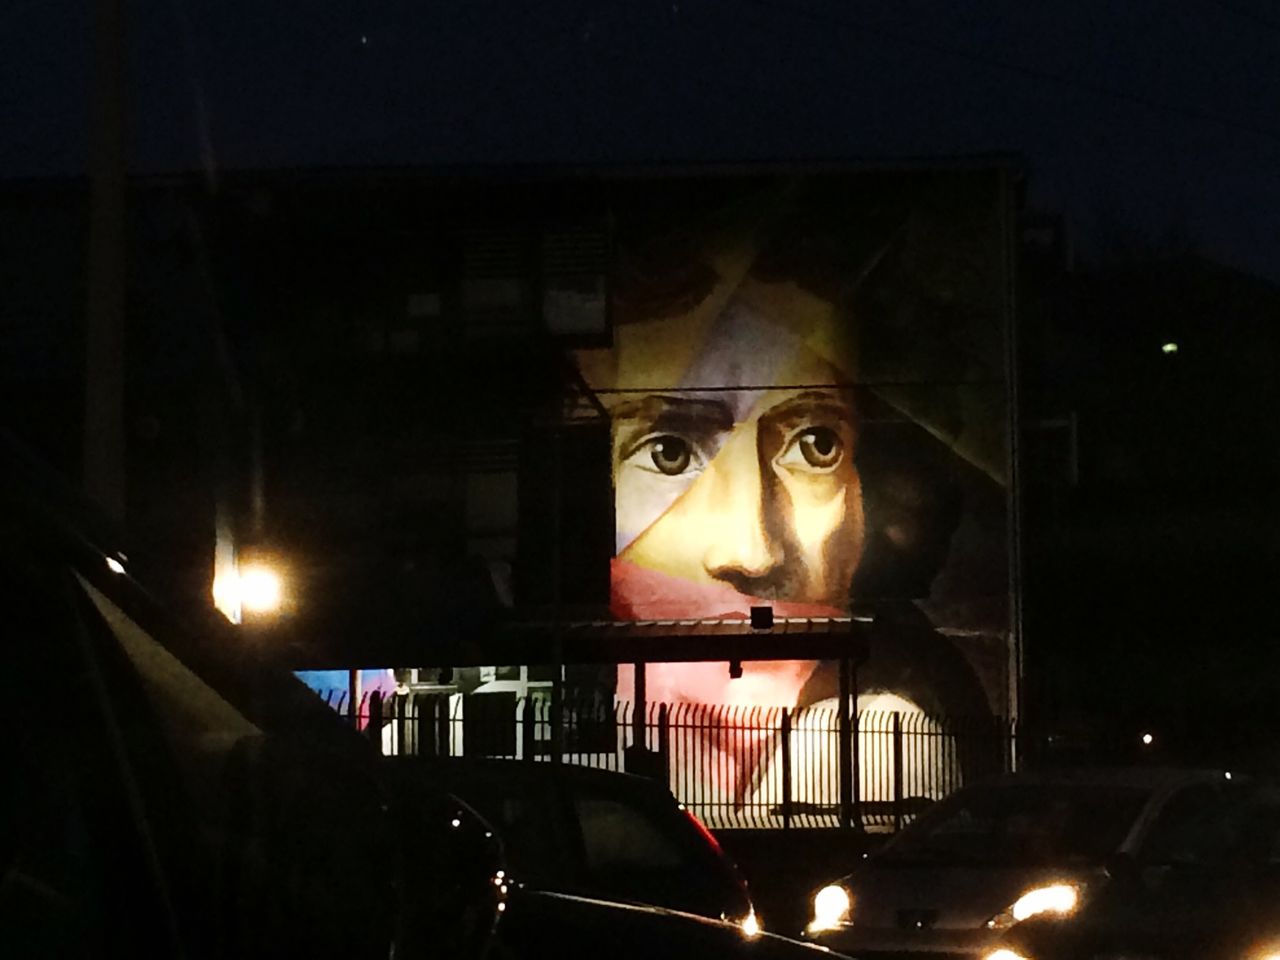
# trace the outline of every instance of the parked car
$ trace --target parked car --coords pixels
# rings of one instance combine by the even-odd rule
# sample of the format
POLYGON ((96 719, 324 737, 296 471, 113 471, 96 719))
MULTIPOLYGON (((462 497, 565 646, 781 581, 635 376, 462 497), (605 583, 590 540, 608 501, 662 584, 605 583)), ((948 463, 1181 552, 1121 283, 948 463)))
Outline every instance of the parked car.
POLYGON ((0 743, 6 785, 0 797, 0 942, 12 957, 84 956, 385 958, 394 945, 400 912, 394 878, 383 866, 395 855, 376 760, 368 744, 286 671, 275 669, 224 621, 180 622, 131 576, 137 561, 120 550, 120 537, 54 477, 0 441, 0 600, 9 615, 0 697, 13 719, 0 743))
POLYGON ((1106 867, 1127 856, 1138 858, 1158 847, 1189 818, 1225 805, 1241 783, 1226 772, 1142 768, 1012 774, 963 789, 943 800, 842 878, 817 890, 812 897, 812 919, 805 932, 809 939, 864 959, 926 953, 952 957, 982 957, 1001 947, 1001 939, 1014 924, 1036 916, 1069 916, 1110 880, 1106 867))
POLYGON ((398 796, 447 789, 485 816, 504 838, 508 859, 516 875, 531 889, 651 905, 736 923, 752 934, 760 929, 745 880, 709 831, 656 780, 618 772, 542 762, 472 758, 388 757, 398 796))
POLYGON ((1086 899, 1070 918, 1041 916, 1013 926, 1001 943, 1003 960, 1064 960, 1139 957, 1149 960, 1265 960, 1280 957, 1280 790, 1259 786, 1223 806, 1210 805, 1198 811, 1190 807, 1178 824, 1130 855, 1120 855, 1109 864, 1110 881, 1086 899))
POLYGON ((738 925, 641 904, 623 904, 526 888, 518 891, 500 926, 497 957, 539 958, 548 957, 607 957, 611 960, 834 960, 841 960, 840 954, 765 932, 749 935, 738 925))
POLYGON ((814 957, 814 948, 737 925, 655 908, 543 893, 516 882, 495 825, 447 790, 422 791, 411 805, 397 804, 369 739, 351 728, 307 688, 210 611, 189 621, 177 618, 136 582, 111 527, 0 437, 0 598, 11 617, 0 696, 14 719, 0 743, 7 788, 0 792, 0 939, 6 956, 33 958, 150 956, 216 960, 275 957, 534 960, 548 955, 747 960, 814 957))

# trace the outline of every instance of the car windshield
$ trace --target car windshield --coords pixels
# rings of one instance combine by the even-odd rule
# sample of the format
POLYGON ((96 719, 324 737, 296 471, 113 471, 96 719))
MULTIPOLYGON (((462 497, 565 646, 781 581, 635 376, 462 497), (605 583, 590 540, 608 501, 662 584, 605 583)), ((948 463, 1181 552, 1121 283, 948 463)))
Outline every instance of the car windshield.
POLYGON ((929 862, 992 865, 1092 864, 1101 862, 1118 847, 1128 833, 1150 795, 1147 789, 1111 786, 1046 784, 1042 785, 1013 785, 964 791, 945 802, 886 847, 881 859, 893 862, 929 862))

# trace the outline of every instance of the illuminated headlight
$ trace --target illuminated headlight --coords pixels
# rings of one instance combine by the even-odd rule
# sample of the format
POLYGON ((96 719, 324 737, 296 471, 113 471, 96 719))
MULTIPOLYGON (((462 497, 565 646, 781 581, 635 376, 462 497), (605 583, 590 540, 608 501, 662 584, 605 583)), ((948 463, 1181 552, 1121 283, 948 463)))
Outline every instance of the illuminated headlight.
POLYGON ((1064 917, 1073 914, 1079 905, 1082 889, 1078 884, 1055 884, 1040 887, 1030 890, 1017 899, 1011 906, 987 922, 987 927, 993 929, 1003 929, 1029 918, 1046 914, 1064 917))
POLYGON ((759 935, 762 930, 762 926, 753 909, 738 923, 743 933, 747 938, 753 938, 759 935))
POLYGON ((1030 959, 1009 949, 1005 948, 1001 948, 985 955, 983 960, 1028 960, 1030 959))
POLYGON ((853 904, 853 900, 847 888, 837 884, 833 884, 824 887, 817 892, 813 899, 813 918, 807 929, 810 933, 832 930, 849 923, 853 904))

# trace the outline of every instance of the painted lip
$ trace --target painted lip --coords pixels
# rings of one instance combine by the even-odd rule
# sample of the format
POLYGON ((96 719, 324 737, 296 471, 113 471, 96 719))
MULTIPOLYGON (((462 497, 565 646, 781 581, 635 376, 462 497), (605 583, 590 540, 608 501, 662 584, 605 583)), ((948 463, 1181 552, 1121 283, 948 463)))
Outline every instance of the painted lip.
POLYGON ((716 620, 749 619, 751 607, 770 606, 777 617, 836 617, 846 615, 846 611, 830 604, 768 599, 743 594, 726 585, 713 583, 694 583, 614 557, 611 568, 611 611, 616 618, 624 620, 716 620))

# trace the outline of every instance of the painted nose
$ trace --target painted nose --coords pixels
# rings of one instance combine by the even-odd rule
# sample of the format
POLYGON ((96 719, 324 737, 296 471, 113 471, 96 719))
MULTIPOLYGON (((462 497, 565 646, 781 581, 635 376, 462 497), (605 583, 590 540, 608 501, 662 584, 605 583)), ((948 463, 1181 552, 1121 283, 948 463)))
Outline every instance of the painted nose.
POLYGON ((712 577, 729 582, 744 592, 750 592, 750 581, 768 577, 782 562, 781 550, 769 534, 767 523, 768 487, 758 449, 756 426, 752 425, 738 428, 708 467, 707 486, 708 505, 715 522, 713 536, 704 556, 704 567, 712 577))

